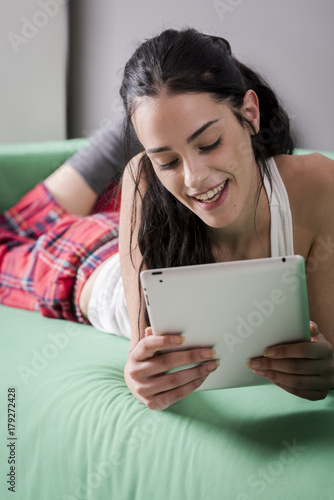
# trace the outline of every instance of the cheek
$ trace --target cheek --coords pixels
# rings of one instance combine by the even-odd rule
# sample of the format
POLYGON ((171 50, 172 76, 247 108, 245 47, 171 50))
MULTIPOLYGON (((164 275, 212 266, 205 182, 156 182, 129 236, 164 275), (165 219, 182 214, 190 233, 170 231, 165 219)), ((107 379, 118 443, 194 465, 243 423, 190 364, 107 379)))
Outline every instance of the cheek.
POLYGON ((183 192, 183 183, 181 179, 180 180, 176 174, 164 172, 162 176, 161 173, 158 177, 160 181, 164 186, 167 191, 180 202, 187 207, 188 205, 183 192))
POLYGON ((178 189, 177 186, 178 186, 177 177, 173 171, 167 171, 167 170, 164 172, 155 167, 154 166, 154 170, 156 175, 159 180, 167 190, 173 194, 176 194, 178 189))
POLYGON ((225 145, 225 149, 230 157, 242 162, 250 159, 253 155, 253 150, 252 146, 251 137, 247 129, 241 128, 239 127, 229 131, 226 135, 225 145))
POLYGON ((253 157, 253 149, 252 144, 251 137, 245 130, 245 132, 241 137, 238 146, 237 151, 239 156, 244 160, 248 160, 253 157))

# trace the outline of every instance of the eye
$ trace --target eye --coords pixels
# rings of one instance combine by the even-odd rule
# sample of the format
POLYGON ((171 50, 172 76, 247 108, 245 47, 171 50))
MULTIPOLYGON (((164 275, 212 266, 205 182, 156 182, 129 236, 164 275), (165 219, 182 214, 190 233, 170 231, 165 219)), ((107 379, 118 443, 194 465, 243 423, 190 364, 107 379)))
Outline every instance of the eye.
POLYGON ((177 165, 178 161, 178 159, 175 159, 175 160, 166 164, 159 164, 159 166, 162 170, 166 170, 172 168, 177 165))
POLYGON ((202 152, 208 152, 217 149, 222 143, 222 137, 220 136, 217 141, 216 140, 213 144, 199 148, 202 152))

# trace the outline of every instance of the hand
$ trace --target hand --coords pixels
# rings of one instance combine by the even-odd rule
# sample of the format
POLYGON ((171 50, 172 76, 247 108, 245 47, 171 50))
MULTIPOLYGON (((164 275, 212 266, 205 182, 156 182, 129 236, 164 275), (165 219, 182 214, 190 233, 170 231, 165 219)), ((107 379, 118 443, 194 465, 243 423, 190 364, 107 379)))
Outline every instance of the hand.
POLYGON ((124 374, 126 382, 133 395, 150 409, 160 410, 165 408, 188 395, 201 385, 209 374, 217 369, 219 362, 211 360, 215 357, 215 351, 209 348, 200 348, 163 353, 162 350, 176 349, 182 345, 185 339, 178 335, 153 335, 150 327, 145 330, 145 337, 138 342, 133 350, 129 352, 124 374), (201 363, 194 367, 172 373, 164 373, 173 368, 191 363, 201 363))
POLYGON ((280 387, 288 392, 305 399, 314 400, 324 399, 327 395, 329 390, 334 387, 334 366, 333 347, 319 331, 318 325, 310 321, 311 341, 291 344, 273 346, 264 352, 264 357, 253 359, 246 365, 256 373, 267 378, 280 387))

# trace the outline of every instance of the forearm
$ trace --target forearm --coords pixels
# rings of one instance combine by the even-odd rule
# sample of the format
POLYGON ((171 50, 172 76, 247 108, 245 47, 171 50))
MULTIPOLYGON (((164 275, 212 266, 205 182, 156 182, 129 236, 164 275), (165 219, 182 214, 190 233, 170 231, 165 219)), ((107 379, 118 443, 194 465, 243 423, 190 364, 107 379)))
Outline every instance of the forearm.
POLYGON ((73 168, 71 164, 67 162, 60 167, 48 177, 45 179, 44 184, 53 196, 56 201, 69 213, 84 216, 89 215, 91 212, 97 199, 97 194, 87 183, 79 173, 73 168))
POLYGON ((135 187, 129 165, 125 170, 122 181, 122 194, 120 220, 119 239, 119 249, 121 270, 126 302, 130 320, 131 330, 131 340, 130 349, 134 347, 140 338, 144 337, 144 332, 146 325, 144 316, 145 306, 144 298, 138 282, 139 273, 142 257, 137 241, 138 229, 140 222, 139 218, 140 208, 140 199, 137 200, 137 220, 134 228, 131 227, 133 204, 133 199, 135 192, 135 187))

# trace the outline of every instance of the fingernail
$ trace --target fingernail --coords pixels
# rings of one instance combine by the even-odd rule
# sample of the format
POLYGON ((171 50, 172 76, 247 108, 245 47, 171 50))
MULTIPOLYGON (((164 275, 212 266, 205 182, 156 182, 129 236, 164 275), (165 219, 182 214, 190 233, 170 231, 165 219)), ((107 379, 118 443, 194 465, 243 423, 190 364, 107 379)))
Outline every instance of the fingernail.
POLYGON ((217 361, 210 362, 207 367, 208 371, 212 372, 213 371, 217 369, 220 365, 220 364, 219 360, 215 360, 217 361))
POLYGON ((257 374, 262 376, 265 375, 265 371, 259 370, 252 370, 253 372, 257 374))
POLYGON ((245 365, 249 368, 260 368, 261 364, 259 361, 253 360, 255 361, 250 361, 245 365))
POLYGON ((269 348, 271 349, 268 349, 264 350, 263 355, 267 357, 275 357, 277 352, 275 349, 269 348))
POLYGON ((170 338, 171 343, 174 344, 180 345, 184 343, 185 341, 186 340, 184 336, 179 335, 175 335, 170 338))
POLYGON ((204 349, 201 351, 201 355, 204 359, 208 359, 213 358, 216 356, 216 350, 212 349, 204 349))

